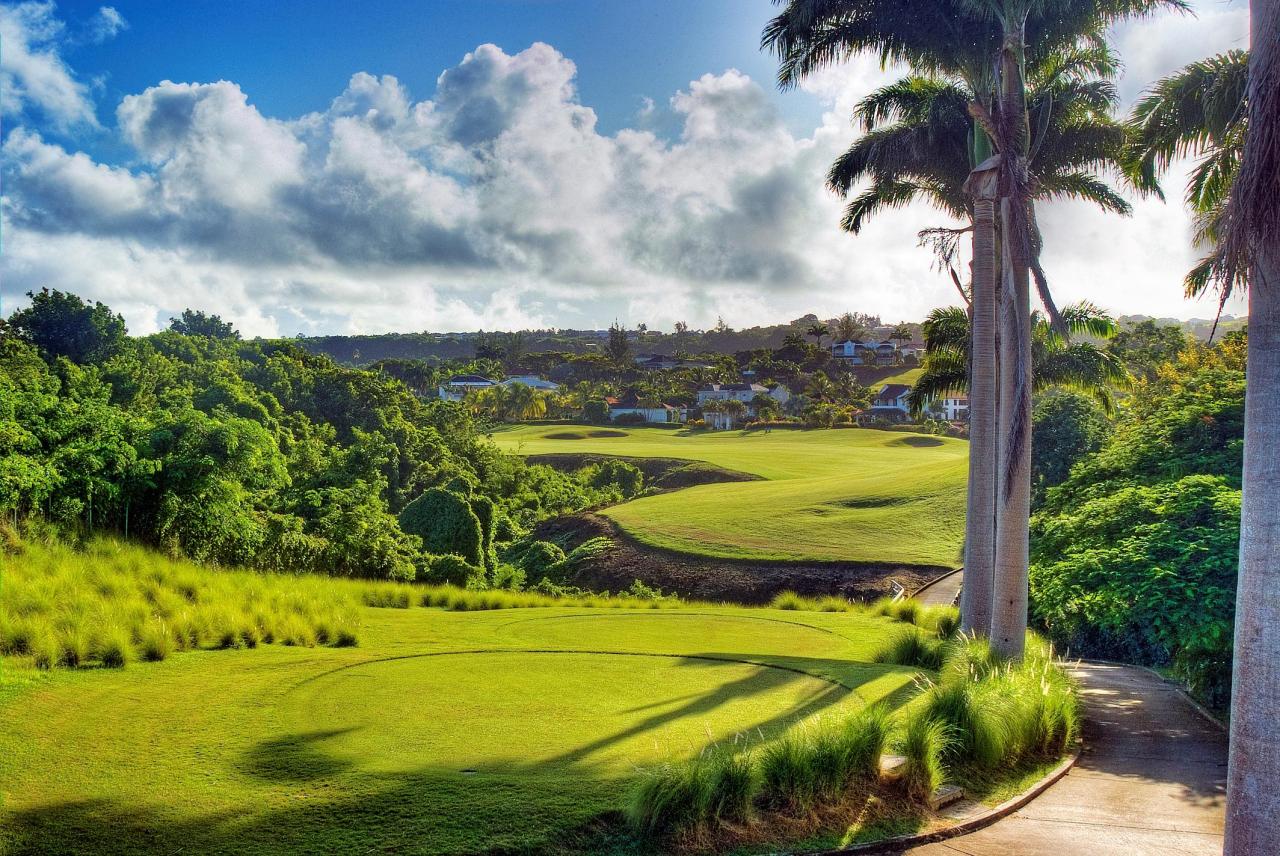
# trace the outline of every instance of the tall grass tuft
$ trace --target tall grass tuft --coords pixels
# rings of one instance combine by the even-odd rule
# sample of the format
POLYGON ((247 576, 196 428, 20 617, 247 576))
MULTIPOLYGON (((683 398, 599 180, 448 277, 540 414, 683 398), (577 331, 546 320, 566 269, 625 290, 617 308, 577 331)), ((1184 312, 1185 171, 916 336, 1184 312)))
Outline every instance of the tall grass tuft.
POLYGON ((759 778, 753 756, 747 752, 717 751, 707 760, 708 770, 707 820, 741 822, 749 820, 753 813, 754 802, 760 789, 759 778))
POLYGON ((690 761, 664 764, 642 772, 627 795, 624 811, 629 823, 636 832, 645 837, 660 837, 674 835, 694 829, 705 823, 711 802, 712 788, 711 768, 702 758, 690 761))
POLYGON ((315 644, 319 635, 330 645, 351 645, 357 642, 360 592, 369 585, 353 581, 203 568, 107 538, 89 541, 81 551, 49 541, 31 539, 5 558, 4 584, 0 588, 0 654, 29 657, 40 668, 100 665, 119 668, 134 660, 161 660, 178 651, 201 647, 252 647, 289 636, 298 644, 315 644))
POLYGON ((915 627, 904 629, 892 636, 886 645, 875 654, 874 661, 880 663, 886 663, 933 670, 942 669, 946 648, 945 643, 934 636, 928 635, 915 627))
POLYGON ((763 797, 771 806, 796 812, 807 812, 816 802, 828 780, 829 769, 825 769, 832 759, 824 737, 817 734, 813 726, 794 728, 767 745, 760 753, 760 771, 763 797))
POLYGON ((908 717, 899 739, 898 748, 905 760, 900 782, 908 798, 922 803, 926 803, 936 789, 944 782, 946 773, 944 759, 952 738, 946 725, 926 716, 916 715, 908 717))

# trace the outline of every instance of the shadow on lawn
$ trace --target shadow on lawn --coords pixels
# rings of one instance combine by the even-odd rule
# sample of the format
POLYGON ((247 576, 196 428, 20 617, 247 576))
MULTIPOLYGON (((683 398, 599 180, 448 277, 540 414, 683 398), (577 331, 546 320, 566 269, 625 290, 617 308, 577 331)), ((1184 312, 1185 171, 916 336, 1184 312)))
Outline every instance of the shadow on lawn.
MULTIPOLYGON (((756 667, 750 676, 724 681, 703 692, 667 700, 670 710, 656 711, 630 727, 547 760, 475 772, 429 767, 398 774, 363 772, 325 750, 325 742, 355 729, 334 729, 274 736, 262 741, 212 774, 257 780, 233 806, 192 817, 182 807, 181 783, 157 783, 154 803, 137 805, 107 800, 72 801, 11 813, 0 831, 0 850, 14 854, 109 853, 488 853, 639 854, 651 852, 627 833, 617 809, 630 776, 590 761, 591 756, 613 744, 653 730, 682 717, 706 717, 728 702, 800 681, 823 681, 801 704, 743 728, 755 738, 772 737, 797 720, 823 711, 890 669, 872 666, 853 681, 845 662, 790 658, 761 658, 748 663, 756 667), (845 683, 826 676, 841 672, 845 683)), ((725 661, 753 661, 745 655, 710 653, 678 658, 689 668, 708 668, 725 661)))

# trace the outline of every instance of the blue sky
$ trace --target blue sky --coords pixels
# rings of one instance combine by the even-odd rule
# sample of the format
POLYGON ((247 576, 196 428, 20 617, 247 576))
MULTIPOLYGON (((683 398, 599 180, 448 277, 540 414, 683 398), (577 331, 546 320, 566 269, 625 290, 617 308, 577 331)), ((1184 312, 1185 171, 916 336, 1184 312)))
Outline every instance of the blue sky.
MULTIPOLYGON (((182 81, 236 80, 264 114, 284 118, 324 109, 355 70, 394 75, 417 97, 430 95, 439 74, 479 44, 490 42, 512 53, 539 41, 551 44, 577 64, 579 97, 597 112, 601 132, 611 133, 633 124, 646 98, 661 102, 705 72, 735 68, 766 84, 776 70, 771 58, 758 49, 760 33, 775 9, 771 0, 571 0, 385 0, 361 4, 315 0, 183 1, 181 14, 159 14, 156 0, 120 0, 111 4, 129 24, 115 39, 79 45, 66 56, 87 76, 103 75, 99 100, 110 105, 163 79, 182 81)), ((783 94, 770 89, 774 101, 795 131, 812 129, 822 115, 820 101, 804 93, 783 94)), ((91 26, 101 2, 61 2, 57 7, 68 21, 91 26)), ((112 141, 105 136, 97 142, 105 155, 112 141)))
MULTIPOLYGON (((24 292, 48 285, 105 301, 123 313, 135 332, 150 332, 187 306, 218 312, 252 335, 606 325, 614 320, 669 329, 677 319, 708 327, 720 316, 735 327, 852 310, 881 314, 887 321, 914 320, 957 297, 914 240, 918 229, 949 223, 922 204, 880 215, 856 239, 838 230, 842 203, 823 188, 826 168, 856 136, 848 120, 855 101, 900 73, 864 56, 821 73, 794 92, 777 92, 772 60, 758 51, 759 33, 774 8, 767 0, 473 0, 334 2, 0 2, 1 290, 6 311, 22 304, 24 292)), ((1194 260, 1188 216, 1177 201, 1187 164, 1177 164, 1167 180, 1171 201, 1135 200, 1135 216, 1124 221, 1069 202, 1044 205, 1045 263, 1060 303, 1088 298, 1117 313, 1205 318, 1215 306, 1181 298, 1180 278, 1194 260)), ((1127 68, 1119 83, 1123 110, 1150 82, 1192 60, 1246 43, 1247 5, 1243 0, 1196 0, 1196 16, 1165 15, 1120 27, 1110 35, 1127 68)))

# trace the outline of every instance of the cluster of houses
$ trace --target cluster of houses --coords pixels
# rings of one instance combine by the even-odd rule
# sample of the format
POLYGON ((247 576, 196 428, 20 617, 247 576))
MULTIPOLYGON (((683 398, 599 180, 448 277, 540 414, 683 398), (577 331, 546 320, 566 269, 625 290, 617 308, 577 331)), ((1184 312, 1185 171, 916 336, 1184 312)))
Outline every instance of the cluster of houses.
MULTIPOLYGON (((702 409, 706 426, 718 430, 733 429, 745 419, 757 417, 757 399, 761 397, 771 398, 783 407, 793 395, 783 383, 767 386, 754 382, 746 381, 737 383, 719 383, 706 385, 697 390, 697 406, 702 409), (736 401, 742 403, 742 408, 724 409, 715 405, 727 401, 736 401)), ((681 423, 688 420, 688 408, 684 406, 643 402, 632 392, 618 397, 605 397, 610 420, 640 420, 651 423, 681 423)), ((456 375, 439 387, 438 395, 441 400, 459 402, 469 394, 488 387, 521 384, 541 391, 557 391, 560 384, 535 376, 515 376, 499 382, 479 375, 456 375)), ((910 417, 908 398, 912 387, 905 384, 892 383, 883 385, 873 399, 867 416, 898 422, 910 417)), ((965 421, 968 417, 969 406, 967 396, 958 395, 941 399, 936 406, 941 417, 948 421, 965 421)))

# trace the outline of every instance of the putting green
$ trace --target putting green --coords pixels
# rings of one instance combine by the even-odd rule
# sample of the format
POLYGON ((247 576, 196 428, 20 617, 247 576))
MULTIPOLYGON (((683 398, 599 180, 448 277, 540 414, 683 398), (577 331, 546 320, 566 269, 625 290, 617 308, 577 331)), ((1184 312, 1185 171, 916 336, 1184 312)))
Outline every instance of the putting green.
POLYGON ((494 432, 493 439, 505 451, 526 455, 581 453, 696 460, 761 476, 763 481, 703 485, 638 499, 604 511, 640 543, 681 552, 723 558, 780 561, 835 561, 903 565, 955 566, 962 540, 968 444, 960 440, 916 434, 871 430, 836 430, 704 433, 648 428, 617 430, 603 437, 597 427, 560 425, 515 427, 494 432))
POLYGON ((615 809, 638 765, 695 754, 714 742, 758 745, 805 718, 847 711, 884 698, 895 705, 911 690, 913 670, 867 662, 895 627, 886 619, 855 613, 807 613, 765 609, 693 606, 663 610, 552 608, 453 613, 433 609, 365 610, 359 649, 287 648, 179 653, 160 663, 48 673, 15 670, 8 660, 0 687, 0 853, 146 852, 239 853, 356 852, 472 853, 502 848, 537 851, 549 841, 570 842, 600 815, 615 809))

